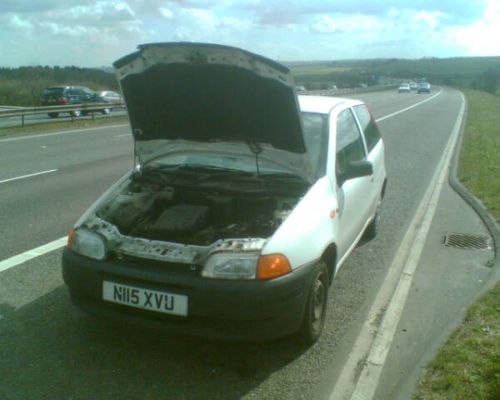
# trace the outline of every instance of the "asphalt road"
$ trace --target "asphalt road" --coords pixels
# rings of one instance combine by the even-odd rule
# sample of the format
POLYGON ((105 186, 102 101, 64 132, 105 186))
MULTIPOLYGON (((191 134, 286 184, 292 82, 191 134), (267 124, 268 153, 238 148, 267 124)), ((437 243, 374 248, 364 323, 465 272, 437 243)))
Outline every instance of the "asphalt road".
MULTIPOLYGON (((71 305, 60 274, 60 249, 0 273, 0 398, 5 399, 282 399, 327 398, 348 355, 356 336, 435 169, 456 119, 461 102, 458 92, 448 89, 426 102, 398 114, 390 115, 438 94, 438 88, 431 94, 399 94, 394 91, 357 95, 369 104, 381 127, 386 145, 386 163, 389 181, 382 217, 381 234, 376 240, 359 246, 343 266, 330 290, 329 306, 325 331, 318 343, 309 348, 302 347, 292 338, 264 344, 237 344, 174 336, 94 319, 79 312, 71 305)), ((122 126, 16 140, 0 140, 0 261, 61 237, 96 197, 132 165, 132 143, 128 127, 122 126), (26 174, 57 170, 21 179, 12 179, 26 174)))

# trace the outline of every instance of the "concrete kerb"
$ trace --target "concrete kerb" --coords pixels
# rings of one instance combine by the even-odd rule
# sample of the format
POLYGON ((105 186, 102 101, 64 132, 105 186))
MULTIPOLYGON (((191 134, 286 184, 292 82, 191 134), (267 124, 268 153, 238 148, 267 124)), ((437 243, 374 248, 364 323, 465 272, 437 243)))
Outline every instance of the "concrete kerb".
POLYGON ((448 180, 450 185, 456 193, 466 201, 475 211, 483 222, 490 233, 493 241, 494 251, 494 257, 493 264, 494 267, 500 265, 500 229, 494 218, 491 215, 481 201, 466 189, 458 179, 457 173, 458 171, 458 165, 462 149, 463 140, 468 110, 468 105, 465 96, 462 92, 465 102, 465 118, 463 118, 459 137, 450 166, 450 170, 448 176, 448 180))

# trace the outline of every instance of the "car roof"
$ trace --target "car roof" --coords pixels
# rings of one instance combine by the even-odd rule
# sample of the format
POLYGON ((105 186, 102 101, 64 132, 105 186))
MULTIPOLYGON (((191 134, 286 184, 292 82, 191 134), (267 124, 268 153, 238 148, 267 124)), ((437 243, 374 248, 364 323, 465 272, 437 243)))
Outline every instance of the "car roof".
POLYGON ((361 104, 363 104, 361 101, 357 100, 335 97, 321 96, 299 95, 298 97, 300 108, 302 112, 307 112, 325 114, 329 114, 333 108, 340 106, 343 108, 345 108, 361 104))

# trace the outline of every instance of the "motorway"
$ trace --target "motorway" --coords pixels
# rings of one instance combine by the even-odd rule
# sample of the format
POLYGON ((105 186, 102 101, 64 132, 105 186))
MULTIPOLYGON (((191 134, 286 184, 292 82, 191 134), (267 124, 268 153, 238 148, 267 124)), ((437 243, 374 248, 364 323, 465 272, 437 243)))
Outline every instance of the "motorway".
MULTIPOLYGON (((72 306, 61 276, 60 266, 61 248, 37 257, 0 273, 0 399, 7 399, 253 399, 327 399, 336 383, 391 264, 441 158, 458 116, 462 101, 459 91, 438 88, 431 94, 399 94, 394 91, 356 95, 369 104, 381 127, 386 145, 386 163, 389 182, 383 210, 381 233, 374 241, 359 246, 340 270, 330 290, 329 305, 324 334, 314 346, 306 349, 291 338, 264 344, 227 343, 209 340, 174 336, 94 319, 81 313, 72 306)), ((0 262, 62 237, 86 208, 114 181, 133 166, 133 143, 128 125, 0 140, 0 262)))

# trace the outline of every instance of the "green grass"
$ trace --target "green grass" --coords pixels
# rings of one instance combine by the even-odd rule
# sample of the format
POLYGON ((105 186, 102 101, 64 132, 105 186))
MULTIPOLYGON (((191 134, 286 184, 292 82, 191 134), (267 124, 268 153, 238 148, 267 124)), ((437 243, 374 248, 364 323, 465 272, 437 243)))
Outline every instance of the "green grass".
POLYGON ((467 99, 468 106, 467 119, 465 127, 465 134, 459 168, 459 178, 469 191, 479 198, 498 222, 500 218, 500 97, 477 91, 468 90, 464 91, 467 99))
POLYGON ((470 308, 462 325, 452 335, 434 360, 427 366, 425 374, 418 387, 414 396, 414 400, 500 400, 500 283, 484 296, 470 308))
MULTIPOLYGON (((500 400, 500 283, 494 288, 470 308, 463 323, 451 336, 435 358, 428 366, 414 396, 414 400, 500 400)), ((477 91, 465 90, 468 107, 463 146, 459 166, 459 178, 469 190, 482 200, 491 213, 499 221, 500 214, 500 97, 477 91)))
POLYGON ((20 126, 0 128, 0 138, 5 137, 9 137, 19 135, 33 135, 58 131, 76 129, 88 128, 128 123, 128 116, 110 116, 112 117, 98 118, 94 120, 88 119, 75 119, 73 122, 69 121, 56 121, 44 123, 32 124, 27 124, 24 128, 20 126))

